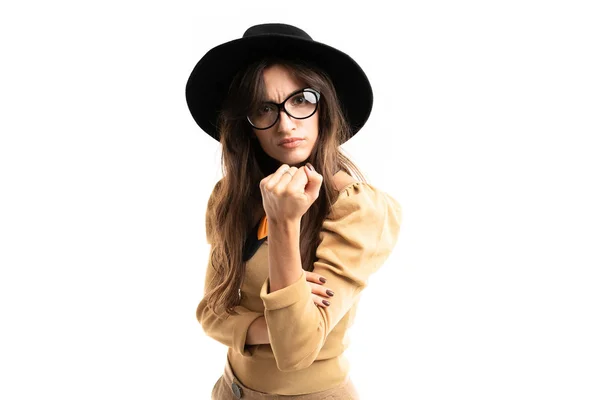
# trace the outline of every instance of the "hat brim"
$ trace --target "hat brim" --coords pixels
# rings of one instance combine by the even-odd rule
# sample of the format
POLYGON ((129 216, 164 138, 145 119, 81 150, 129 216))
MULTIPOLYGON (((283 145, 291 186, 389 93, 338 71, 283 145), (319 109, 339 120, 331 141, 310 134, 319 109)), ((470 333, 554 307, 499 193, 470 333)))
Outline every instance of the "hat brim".
POLYGON ((369 80, 360 66, 348 55, 332 47, 319 42, 286 35, 264 35, 237 39, 220 45, 212 49, 197 63, 188 80, 186 87, 186 98, 189 109, 196 123, 215 140, 219 140, 216 123, 218 115, 229 89, 229 85, 240 69, 265 56, 278 56, 284 58, 293 58, 305 60, 325 71, 332 80, 351 131, 351 136, 357 133, 365 124, 372 110, 373 94, 369 80))

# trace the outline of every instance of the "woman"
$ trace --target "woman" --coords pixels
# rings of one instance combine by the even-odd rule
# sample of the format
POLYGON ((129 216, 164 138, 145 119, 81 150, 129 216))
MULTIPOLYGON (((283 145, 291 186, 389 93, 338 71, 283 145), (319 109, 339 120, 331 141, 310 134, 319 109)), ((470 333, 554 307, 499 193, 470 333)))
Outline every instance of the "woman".
POLYGON ((348 344, 347 331, 352 323, 361 291, 365 288, 368 277, 384 263, 396 243, 400 222, 400 206, 394 199, 366 182, 357 167, 339 151, 339 146, 359 131, 369 116, 372 104, 371 86, 362 69, 346 54, 313 40, 302 30, 285 24, 265 24, 252 27, 241 38, 213 48, 197 64, 188 81, 186 96, 191 113, 200 127, 222 144, 223 178, 215 186, 208 202, 206 217, 207 239, 212 247, 206 274, 204 296, 197 309, 197 318, 208 335, 229 347, 224 374, 213 388, 212 399, 279 399, 278 395, 291 399, 358 399, 349 377, 349 366, 343 354, 348 344))

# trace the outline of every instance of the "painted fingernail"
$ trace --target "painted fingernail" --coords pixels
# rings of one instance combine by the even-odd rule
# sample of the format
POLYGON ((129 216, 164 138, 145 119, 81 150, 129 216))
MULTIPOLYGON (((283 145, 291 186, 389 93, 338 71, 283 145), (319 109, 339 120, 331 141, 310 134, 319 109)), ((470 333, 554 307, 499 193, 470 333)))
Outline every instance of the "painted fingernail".
POLYGON ((325 279, 327 278, 321 277, 319 279, 322 283, 326 283, 327 280, 325 279))
POLYGON ((327 291, 326 289, 326 293, 330 296, 333 296, 334 294, 334 292, 333 291, 328 289, 327 291))
POLYGON ((315 170, 313 166, 311 165, 313 164, 307 163, 306 164, 306 165, 310 170, 314 172, 315 170))
POLYGON ((330 306, 330 302, 326 300, 323 300, 323 304, 327 305, 325 306, 330 306))

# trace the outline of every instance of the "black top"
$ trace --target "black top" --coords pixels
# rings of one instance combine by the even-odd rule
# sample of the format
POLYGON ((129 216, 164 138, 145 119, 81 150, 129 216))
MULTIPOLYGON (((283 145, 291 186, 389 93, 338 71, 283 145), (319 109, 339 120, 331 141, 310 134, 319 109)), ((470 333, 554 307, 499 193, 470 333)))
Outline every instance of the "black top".
POLYGON ((259 240, 258 237, 258 231, 262 218, 255 226, 247 235, 244 247, 243 256, 243 262, 248 261, 252 257, 267 238, 267 236, 259 240))

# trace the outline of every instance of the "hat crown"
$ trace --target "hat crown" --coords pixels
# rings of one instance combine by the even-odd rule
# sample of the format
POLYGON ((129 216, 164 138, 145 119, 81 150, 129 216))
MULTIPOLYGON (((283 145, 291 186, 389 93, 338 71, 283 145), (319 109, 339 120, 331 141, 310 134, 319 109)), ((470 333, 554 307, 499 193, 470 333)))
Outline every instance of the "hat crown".
POLYGON ((269 23, 267 24, 262 24, 253 26, 247 29, 243 34, 243 38, 258 36, 273 35, 280 35, 291 36, 308 40, 313 40, 306 32, 301 29, 291 25, 278 23, 269 23))

